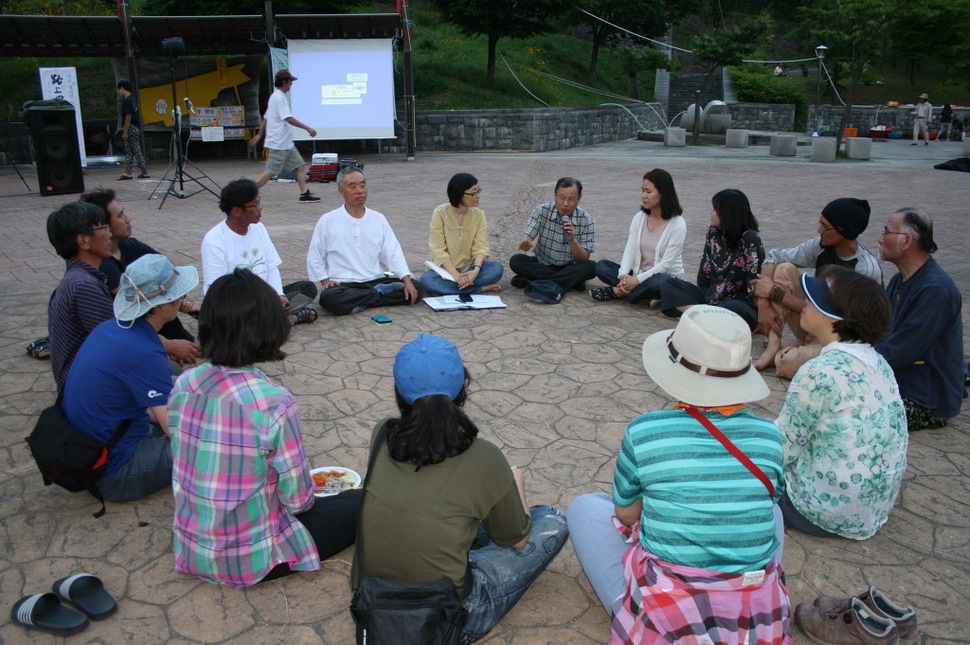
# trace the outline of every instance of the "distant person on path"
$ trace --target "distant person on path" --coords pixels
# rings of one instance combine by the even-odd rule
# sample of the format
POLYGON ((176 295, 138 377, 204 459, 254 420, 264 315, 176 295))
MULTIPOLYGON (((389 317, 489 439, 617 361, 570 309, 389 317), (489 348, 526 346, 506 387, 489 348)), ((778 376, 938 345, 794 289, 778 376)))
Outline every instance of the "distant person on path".
POLYGON ((801 77, 808 77, 809 73, 809 71, 807 67, 803 64, 802 64, 799 69, 801 77))
POLYGON ((862 540, 873 536, 886 522, 900 489, 907 462, 906 416, 892 369, 872 345, 885 336, 890 317, 889 304, 882 286, 874 280, 840 267, 825 267, 823 277, 801 276, 802 287, 809 300, 801 314, 803 328, 812 333, 823 346, 820 355, 806 362, 795 375, 776 423, 784 438, 786 491, 780 503, 786 525, 816 537, 840 537, 862 540))
POLYGON ((817 355, 821 347, 800 325, 800 314, 807 302, 800 283, 801 268, 818 270, 827 265, 843 266, 882 283, 882 272, 878 260, 856 239, 867 227, 871 210, 868 201, 852 198, 840 198, 830 202, 823 208, 818 223, 818 236, 791 248, 770 250, 755 285, 760 328, 768 337, 766 350, 754 364, 759 371, 775 365, 777 376, 791 378, 802 364, 817 355), (787 324, 795 335, 796 345, 783 348, 781 341, 783 328, 787 324))
POLYGON ((948 419, 958 415, 966 392, 965 387, 963 342, 962 301, 961 292, 951 277, 931 256, 938 249, 933 237, 933 222, 925 211, 913 208, 904 208, 897 211, 889 220, 879 241, 881 257, 895 265, 899 271, 890 281, 887 288, 892 314, 888 337, 875 344, 875 349, 885 357, 893 369, 905 407, 910 431, 943 427, 948 419))
POLYGON ((58 393, 62 392, 69 370, 82 343, 93 329, 113 316, 112 299, 105 275, 98 269, 111 252, 111 234, 106 211, 92 204, 81 202, 72 202, 51 213, 46 221, 48 238, 57 253, 66 260, 66 269, 63 277, 51 297, 48 306, 48 328, 51 350, 50 354, 51 366, 58 393))
POLYGON ((279 268, 282 262, 265 226, 261 223, 262 211, 258 186, 250 179, 238 179, 228 183, 221 191, 219 207, 227 217, 207 232, 202 242, 201 249, 203 273, 203 293, 221 276, 231 273, 237 268, 246 268, 269 284, 277 294, 283 309, 288 315, 292 324, 311 323, 317 319, 317 311, 308 306, 317 295, 317 289, 313 283, 305 280, 283 285, 279 268))
POLYGON ((133 164, 137 164, 141 171, 139 179, 149 178, 146 161, 142 145, 141 125, 138 105, 130 82, 126 80, 120 80, 117 85, 118 93, 122 100, 121 113, 123 122, 122 127, 122 138, 125 143, 125 171, 118 180, 132 180, 132 170, 133 164))
POLYGON ((932 117, 933 106, 929 101, 929 95, 924 93, 919 96, 919 101, 916 107, 913 124, 913 141, 911 145, 917 145, 920 133, 922 133, 924 140, 924 145, 929 145, 929 122, 932 117))
POLYGON ((743 318, 752 331, 758 326, 758 311, 754 303, 753 286, 765 257, 765 251, 758 232, 758 224, 745 194, 738 189, 724 189, 712 197, 711 222, 707 234, 695 285, 678 278, 670 278, 661 285, 662 310, 667 316, 678 317, 692 305, 709 304, 729 309, 743 318))
POLYGON ((554 190, 555 201, 538 205, 532 212, 526 226, 524 235, 517 247, 518 253, 510 257, 509 266, 515 275, 511 280, 512 287, 525 288, 529 282, 537 280, 549 280, 555 282, 565 291, 572 289, 585 290, 585 281, 595 276, 595 263, 589 259, 594 249, 594 226, 592 217, 578 205, 582 197, 582 184, 577 178, 563 177, 557 181, 554 190), (526 255, 531 249, 535 255, 526 255))
POLYGON ((633 216, 620 264, 604 258, 595 264, 596 276, 609 286, 592 289, 589 294, 594 300, 601 301, 623 298, 633 304, 646 300, 652 305, 660 305, 661 286, 671 278, 681 278, 684 274, 682 253, 687 227, 671 175, 664 169, 654 169, 644 174, 642 181, 640 210, 633 216))
POLYGON ((304 124, 293 116, 286 94, 297 79, 284 68, 276 73, 274 82, 275 90, 269 99, 267 108, 258 133, 248 141, 253 148, 265 137, 264 146, 270 150, 264 172, 255 180, 257 187, 262 187, 272 177, 282 172, 296 169, 296 180, 300 192, 299 203, 317 203, 321 199, 308 190, 305 179, 306 163, 294 144, 291 126, 306 130, 312 138, 316 136, 316 130, 304 124))
POLYGON ((370 307, 415 304, 422 299, 423 288, 413 282, 410 270, 399 242, 384 215, 367 207, 368 187, 363 171, 355 167, 345 166, 338 173, 336 183, 344 205, 323 215, 314 228, 307 257, 307 270, 310 280, 321 283, 320 305, 334 315, 357 313, 370 307), (385 275, 387 270, 394 275, 385 275))
POLYGON ((447 187, 449 203, 443 204, 434 209, 431 219, 429 241, 431 261, 449 273, 452 279, 448 281, 433 270, 426 271, 419 280, 426 291, 434 294, 495 293, 502 289, 498 283, 503 273, 502 264, 488 259, 490 251, 485 213, 479 206, 482 189, 473 175, 466 173, 457 173, 451 178, 447 187))
POLYGON ((953 113, 951 105, 947 103, 943 105, 940 114, 940 128, 938 140, 945 141, 951 140, 951 133, 953 117, 953 113))

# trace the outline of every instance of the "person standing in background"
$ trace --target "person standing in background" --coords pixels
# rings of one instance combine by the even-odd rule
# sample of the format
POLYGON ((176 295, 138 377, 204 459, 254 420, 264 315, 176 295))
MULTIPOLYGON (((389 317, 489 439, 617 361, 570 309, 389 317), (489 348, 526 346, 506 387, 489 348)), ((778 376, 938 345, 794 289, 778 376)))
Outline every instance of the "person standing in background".
POLYGON ((138 179, 144 179, 150 177, 147 171, 147 162, 143 153, 140 125, 140 118, 138 106, 131 83, 126 80, 120 80, 117 85, 118 93, 122 100, 121 115, 123 123, 122 128, 122 138, 125 143, 125 171, 118 180, 129 180, 133 178, 131 173, 133 164, 137 164, 141 171, 138 179))

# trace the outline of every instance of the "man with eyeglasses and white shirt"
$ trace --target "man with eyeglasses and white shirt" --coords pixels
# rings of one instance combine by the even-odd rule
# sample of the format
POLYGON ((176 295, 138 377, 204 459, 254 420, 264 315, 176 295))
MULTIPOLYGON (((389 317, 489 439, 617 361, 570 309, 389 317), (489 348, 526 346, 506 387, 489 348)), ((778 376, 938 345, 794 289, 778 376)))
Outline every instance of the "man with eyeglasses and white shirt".
POLYGON ((899 271, 890 281, 887 289, 892 317, 888 336, 873 346, 884 357, 893 369, 906 412, 909 431, 942 427, 951 418, 959 414, 962 400, 966 395, 963 346, 962 297, 952 278, 931 256, 938 248, 933 238, 933 223, 928 214, 920 209, 902 208, 891 216, 879 240, 880 256, 895 265, 899 271))
POLYGON ((547 280, 555 282, 565 291, 572 289, 585 291, 585 281, 595 277, 595 263, 589 258, 594 249, 594 222, 588 212, 578 206, 582 196, 582 183, 573 177, 563 177, 556 182, 554 193, 555 201, 536 206, 529 218, 524 235, 518 246, 519 253, 512 256, 509 262, 510 269, 516 274, 511 280, 512 287, 524 288, 533 280, 547 280), (526 254, 530 249, 535 254, 531 256, 526 254))
POLYGON ((759 371, 774 365, 778 377, 792 378, 800 366, 820 353, 821 346, 812 335, 801 329, 799 318, 807 300, 800 286, 801 269, 814 269, 816 274, 827 265, 842 266, 873 279, 882 284, 882 271, 878 261, 856 238, 867 229, 871 209, 867 201, 853 198, 839 198, 830 202, 822 209, 818 224, 818 236, 793 247, 785 249, 773 249, 768 252, 759 277, 755 282, 754 294, 757 299, 760 330, 768 336, 767 347, 754 365, 759 371), (795 335, 795 344, 783 348, 781 340, 783 330, 786 323, 795 335))
POLYGON ((220 196, 220 208, 226 215, 225 219, 207 232, 201 246, 204 294, 215 280, 240 268, 248 269, 269 284, 278 293, 283 310, 289 315, 291 324, 312 323, 317 319, 317 311, 309 305, 317 293, 315 285, 305 280, 283 285, 279 268, 282 262, 265 226, 261 223, 262 211, 258 186, 253 180, 243 178, 229 182, 222 190, 220 196))

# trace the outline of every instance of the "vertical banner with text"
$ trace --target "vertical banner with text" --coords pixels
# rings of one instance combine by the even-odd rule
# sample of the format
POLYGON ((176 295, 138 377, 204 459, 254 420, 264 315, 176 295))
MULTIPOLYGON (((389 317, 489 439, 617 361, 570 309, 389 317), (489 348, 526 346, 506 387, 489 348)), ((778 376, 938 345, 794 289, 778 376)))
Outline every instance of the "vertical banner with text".
POLYGON ((84 141, 79 92, 76 69, 75 67, 52 67, 50 68, 39 68, 40 81, 43 99, 47 100, 57 98, 61 98, 67 101, 74 107, 80 157, 82 166, 87 167, 86 151, 84 141))

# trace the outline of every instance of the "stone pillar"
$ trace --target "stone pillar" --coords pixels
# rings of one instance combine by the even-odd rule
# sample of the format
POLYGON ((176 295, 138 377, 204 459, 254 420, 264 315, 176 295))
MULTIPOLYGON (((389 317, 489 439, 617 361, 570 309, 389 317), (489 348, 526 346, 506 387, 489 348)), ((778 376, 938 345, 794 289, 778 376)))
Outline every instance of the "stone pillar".
POLYGON ((836 139, 827 137, 813 137, 811 148, 811 162, 834 162, 836 155, 836 139))
POLYGON ((664 147, 685 147, 686 143, 686 130, 682 128, 671 127, 664 130, 664 147))
POLYGON ((793 135, 772 135, 770 139, 770 156, 795 156, 797 147, 797 137, 793 135))
POLYGON ((749 144, 749 130, 739 129, 728 129, 726 132, 726 147, 731 148, 746 148, 749 144))
POLYGON ((866 138, 854 137, 845 140, 847 154, 850 159, 869 160, 871 159, 872 138, 866 138))

